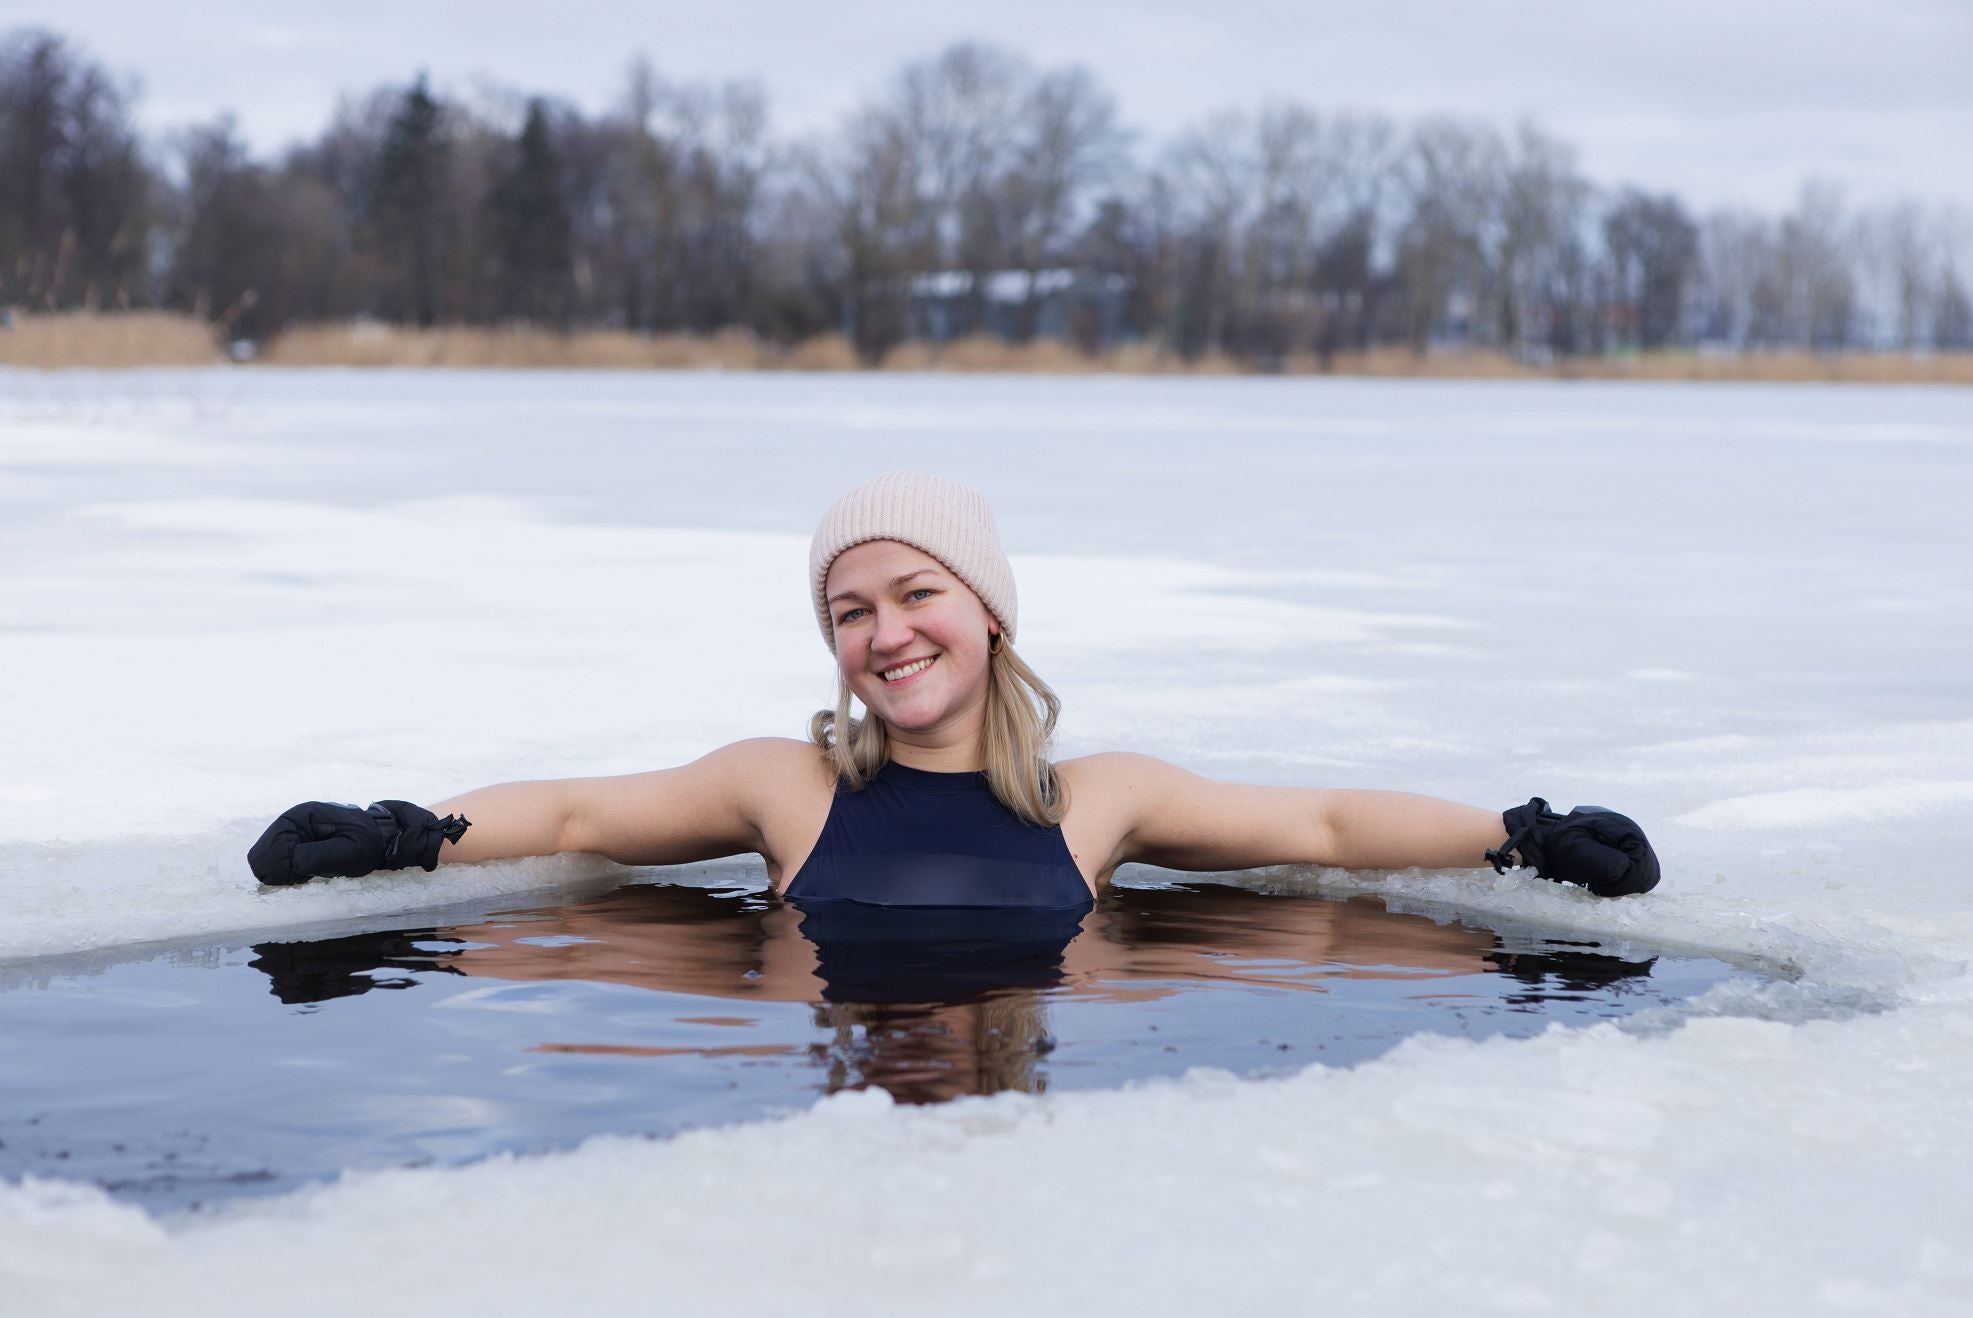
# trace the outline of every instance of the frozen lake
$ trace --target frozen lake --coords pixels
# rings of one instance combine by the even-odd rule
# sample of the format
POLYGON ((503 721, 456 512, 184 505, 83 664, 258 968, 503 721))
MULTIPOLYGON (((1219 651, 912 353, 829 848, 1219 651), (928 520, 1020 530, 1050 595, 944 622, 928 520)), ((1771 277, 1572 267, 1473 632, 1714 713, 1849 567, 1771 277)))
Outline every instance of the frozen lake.
MULTIPOLYGON (((897 1107, 880 1092, 841 1093, 802 1115, 648 1142, 602 1137, 571 1153, 361 1176, 189 1224, 164 1222, 72 1181, 0 1181, 0 1282, 26 1309, 211 1314, 228 1293, 283 1293, 289 1312, 344 1312, 381 1288, 406 1310, 462 1300, 496 1308, 599 1305, 655 1273, 682 1306, 747 1311, 1002 1313, 1019 1304, 1148 1314, 1321 1297, 1346 1311, 1659 1311, 1664 1289, 1749 1312, 1962 1313, 1973 1301, 1973 886, 1973 391, 1272 380, 231 371, 0 376, 0 970, 21 984, 41 957, 137 958, 139 943, 207 937, 245 944, 330 920, 377 921, 442 904, 592 892, 616 867, 578 856, 258 891, 243 852, 271 815, 296 800, 434 799, 490 781, 659 768, 745 735, 798 735, 834 685, 802 583, 809 532, 834 496, 877 471, 922 467, 985 489, 1020 579, 1022 653, 1064 699, 1058 753, 1137 749, 1221 778, 1419 791, 1500 809, 1532 796, 1622 809, 1650 831, 1666 877, 1647 897, 1606 903, 1517 872, 1353 874, 1282 867, 1237 879, 1263 891, 1378 895, 1416 914, 1524 923, 1662 954, 1786 965, 1786 979, 1724 982, 1681 1007, 1533 1038, 1416 1038, 1375 1061, 1244 1080, 1212 1068, 1112 1089, 897 1107), (728 1252, 754 1227, 773 1233, 774 1251, 728 1252)), ((748 882, 741 860, 706 881, 748 882)))

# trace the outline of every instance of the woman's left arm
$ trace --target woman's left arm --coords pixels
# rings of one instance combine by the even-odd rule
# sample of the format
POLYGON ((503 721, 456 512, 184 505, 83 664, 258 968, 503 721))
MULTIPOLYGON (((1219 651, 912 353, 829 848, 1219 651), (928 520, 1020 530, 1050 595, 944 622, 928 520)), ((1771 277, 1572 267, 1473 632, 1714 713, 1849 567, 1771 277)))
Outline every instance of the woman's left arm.
POLYGON ((1335 857, 1329 864, 1348 869, 1487 867, 1486 851, 1500 848, 1508 839, 1500 812, 1417 794, 1384 790, 1324 790, 1335 857))
POLYGON ((1088 759, 1103 760, 1125 801, 1121 862, 1137 861, 1174 869, 1237 869, 1288 863, 1307 863, 1351 869, 1480 867, 1489 864, 1484 853, 1508 840, 1500 812, 1405 792, 1308 788, 1232 783, 1209 779, 1147 755, 1113 753, 1088 759))
POLYGON ((1296 788, 1218 782, 1148 756, 1119 753, 1095 757, 1119 797, 1122 826, 1115 864, 1137 861, 1178 869, 1235 869, 1287 863, 1311 863, 1350 869, 1378 869, 1533 866, 1542 878, 1582 885, 1601 897, 1648 893, 1659 882, 1659 863, 1641 828, 1628 817, 1600 807, 1579 806, 1564 817, 1539 798, 1501 812, 1397 791, 1296 788))

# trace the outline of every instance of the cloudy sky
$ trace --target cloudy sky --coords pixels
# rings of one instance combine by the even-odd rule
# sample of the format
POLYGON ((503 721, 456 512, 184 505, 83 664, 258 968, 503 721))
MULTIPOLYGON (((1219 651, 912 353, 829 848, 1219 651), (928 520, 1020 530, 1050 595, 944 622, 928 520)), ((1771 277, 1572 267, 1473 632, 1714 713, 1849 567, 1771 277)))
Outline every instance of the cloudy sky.
POLYGON ((1323 0, 1004 0, 967 4, 862 0, 792 3, 595 0, 344 0, 335 6, 264 0, 60 0, 0 0, 0 27, 49 26, 141 86, 140 120, 154 134, 229 110, 263 151, 318 132, 340 95, 428 70, 439 88, 467 98, 490 84, 559 95, 593 111, 614 101, 629 57, 643 50, 671 80, 757 78, 767 86, 778 134, 825 128, 857 100, 877 94, 899 65, 968 36, 1015 47, 1041 64, 1084 63, 1117 95, 1124 118, 1152 141, 1209 110, 1289 97, 1316 107, 1488 115, 1504 125, 1525 114, 1576 145, 1591 177, 1675 190, 1695 204, 1786 208, 1806 178, 1836 180, 1860 203, 1906 194, 1973 207, 1973 0, 1397 0, 1344 4, 1323 0))

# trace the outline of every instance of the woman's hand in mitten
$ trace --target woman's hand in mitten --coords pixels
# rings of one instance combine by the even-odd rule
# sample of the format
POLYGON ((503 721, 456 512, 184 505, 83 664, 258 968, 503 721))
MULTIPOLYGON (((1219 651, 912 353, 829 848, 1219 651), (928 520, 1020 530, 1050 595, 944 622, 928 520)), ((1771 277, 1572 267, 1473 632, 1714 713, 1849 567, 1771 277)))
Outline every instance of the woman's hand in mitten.
POLYGON ((319 877, 357 877, 381 870, 417 865, 428 872, 435 869, 440 846, 445 839, 456 842, 470 824, 463 816, 447 815, 443 821, 428 810, 406 801, 386 800, 361 808, 349 804, 315 801, 301 803, 282 813, 248 851, 249 867, 263 884, 293 885, 319 877))
POLYGON ((1599 806, 1578 806, 1565 816, 1550 810, 1545 800, 1538 797, 1502 813, 1508 840, 1498 849, 1485 854, 1498 873, 1514 862, 1507 853, 1518 852, 1520 866, 1532 865, 1543 879, 1579 884, 1598 896, 1611 897, 1645 893, 1655 887, 1661 877, 1658 860, 1642 829, 1628 817, 1599 806))

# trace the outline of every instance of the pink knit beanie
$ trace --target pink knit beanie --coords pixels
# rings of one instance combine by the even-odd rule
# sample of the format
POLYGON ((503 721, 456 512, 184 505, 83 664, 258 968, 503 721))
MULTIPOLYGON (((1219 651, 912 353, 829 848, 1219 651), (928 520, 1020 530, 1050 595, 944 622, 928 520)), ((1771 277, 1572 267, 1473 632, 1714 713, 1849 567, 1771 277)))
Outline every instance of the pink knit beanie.
POLYGON ((810 558, 810 578, 816 614, 826 644, 835 652, 831 613, 826 598, 826 578, 834 559, 847 549, 869 540, 888 539, 910 544, 937 559, 972 589, 999 622, 1009 644, 1014 640, 1018 597, 1011 565, 1001 547, 988 501, 975 489, 935 475, 895 471, 875 477, 835 501, 815 531, 810 558))

